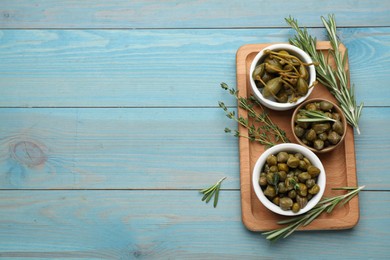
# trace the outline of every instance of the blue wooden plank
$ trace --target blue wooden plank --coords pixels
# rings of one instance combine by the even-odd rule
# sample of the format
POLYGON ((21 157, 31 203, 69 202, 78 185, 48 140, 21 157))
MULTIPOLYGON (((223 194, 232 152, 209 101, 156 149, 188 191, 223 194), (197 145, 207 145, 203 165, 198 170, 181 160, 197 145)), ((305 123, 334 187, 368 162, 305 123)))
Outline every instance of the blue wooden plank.
MULTIPOLYGON (((223 81, 234 87, 236 80, 236 72, 235 57, 237 49, 244 44, 264 42, 284 42, 293 34, 290 29, 270 29, 266 30, 95 30, 4 30, 0 32, 0 106, 25 107, 74 107, 124 107, 174 107, 217 106, 217 101, 224 99, 228 105, 235 106, 237 102, 223 93, 218 84, 223 81)), ((387 76, 390 72, 389 64, 390 28, 340 29, 340 36, 349 49, 351 80, 356 86, 357 99, 364 101, 367 106, 388 106, 390 93, 387 76)), ((323 29, 316 29, 311 32, 321 40, 326 39, 323 29)))
POLYGON ((360 207, 361 217, 357 226, 351 230, 331 231, 298 232, 287 239, 271 245, 260 233, 253 233, 246 230, 241 221, 240 212, 240 191, 221 191, 219 204, 216 209, 201 202, 201 195, 194 191, 185 191, 0 191, 0 257, 71 258, 128 259, 141 257, 151 259, 235 259, 284 258, 288 256, 293 259, 302 257, 302 251, 307 259, 386 259, 389 253, 390 233, 390 208, 382 206, 390 204, 390 192, 362 192, 360 196, 360 207))
POLYGON ((208 1, 126 1, 122 0, 108 1, 101 0, 86 1, 62 0, 60 1, 25 0, 21 1, 3 1, 0 10, 0 27, 5 28, 133 28, 192 28, 275 27, 286 27, 283 18, 292 15, 302 21, 308 26, 322 26, 319 16, 335 13, 341 26, 390 26, 389 14, 390 6, 386 0, 359 1, 344 1, 330 0, 325 2, 308 0, 296 1, 273 0, 269 1, 231 1, 227 2, 222 0, 208 1))
MULTIPOLYGON (((224 112, 218 108, 120 108, 51 109, 47 108, 37 109, 8 109, 2 108, 0 114, 0 187, 13 189, 30 188, 44 189, 63 188, 89 188, 171 189, 199 189, 211 184, 224 176, 228 177, 224 188, 239 189, 239 167, 238 142, 236 138, 224 133, 224 127, 237 128, 236 124, 224 116, 224 112)), ((387 180, 387 160, 389 156, 390 108, 368 108, 364 110, 360 126, 362 134, 356 137, 356 151, 358 178, 360 184, 366 184, 368 189, 389 190, 390 184, 387 180)))

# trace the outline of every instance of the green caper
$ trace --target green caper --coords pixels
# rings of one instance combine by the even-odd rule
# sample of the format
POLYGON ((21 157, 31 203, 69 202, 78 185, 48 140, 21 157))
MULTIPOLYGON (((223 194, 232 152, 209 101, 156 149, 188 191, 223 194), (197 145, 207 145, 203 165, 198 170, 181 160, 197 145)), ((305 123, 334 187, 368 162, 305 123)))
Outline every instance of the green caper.
POLYGON ((298 177, 299 181, 303 183, 307 181, 309 179, 311 179, 311 175, 307 172, 303 172, 299 174, 298 177))
POLYGON ((280 197, 278 196, 277 196, 273 198, 272 201, 274 204, 279 206, 280 201, 280 197))
POLYGON ((292 211, 295 213, 299 212, 300 208, 299 204, 297 203, 293 203, 292 207, 292 211))
POLYGON ((278 163, 278 169, 279 171, 283 171, 288 172, 289 170, 289 168, 287 164, 285 163, 278 163))
POLYGON ((300 138, 304 135, 305 131, 304 128, 300 127, 302 126, 296 125, 294 127, 294 132, 297 137, 300 138))
POLYGON ((290 156, 288 160, 287 161, 287 165, 291 168, 297 168, 299 165, 299 159, 294 156, 290 156))
POLYGON ((307 189, 308 187, 310 189, 311 188, 316 184, 315 179, 308 179, 306 182, 307 189))
POLYGON ((287 190, 286 186, 284 182, 279 182, 278 185, 278 192, 281 193, 286 193, 287 191, 287 190))
POLYGON ((322 150, 324 147, 324 141, 320 139, 316 139, 313 143, 313 147, 317 150, 322 150))
POLYGON ((315 132, 316 134, 320 134, 325 132, 329 130, 331 127, 330 123, 326 122, 327 123, 314 123, 312 124, 312 128, 315 132))
POLYGON ((265 98, 268 98, 276 96, 280 90, 282 86, 283 82, 281 78, 282 77, 277 77, 268 81, 265 86, 262 93, 265 98))
POLYGON ((310 110, 314 111, 317 110, 317 106, 313 103, 308 103, 307 105, 306 103, 305 109, 310 111, 310 110))
POLYGON ((285 180, 287 177, 287 173, 284 171, 279 171, 278 173, 280 182, 281 181, 285 181, 285 180))
POLYGON ((317 136, 315 130, 311 129, 310 129, 307 131, 305 136, 306 140, 310 141, 314 141, 315 140, 317 136))
POLYGON ((322 133, 317 135, 318 139, 322 140, 323 141, 327 140, 328 135, 326 134, 328 133, 322 133))
POLYGON ((296 202, 299 204, 300 208, 304 208, 307 204, 308 203, 308 199, 305 197, 303 197, 299 195, 297 195, 296 198, 296 202))
POLYGON ((297 195, 297 192, 294 190, 290 190, 288 193, 288 197, 292 199, 295 199, 297 195))
POLYGON ((269 170, 271 172, 277 172, 278 170, 278 166, 274 165, 270 167, 269 170))
POLYGON ((320 169, 315 166, 311 165, 307 168, 307 171, 313 179, 314 178, 317 177, 320 173, 320 169))
POLYGON ((335 112, 333 114, 332 112, 332 117, 334 120, 341 121, 341 115, 339 113, 335 112))
POLYGON ((330 103, 326 101, 321 101, 320 104, 320 109, 323 111, 331 111, 333 109, 333 105, 330 103))
POLYGON ((340 135, 342 135, 344 131, 344 128, 342 123, 338 120, 335 120, 337 121, 333 123, 332 128, 334 131, 340 135))
POLYGON ((313 187, 308 190, 309 194, 313 194, 311 195, 317 194, 320 190, 320 188, 318 184, 315 184, 313 187))
POLYGON ((277 162, 282 163, 283 163, 287 162, 288 158, 288 153, 286 152, 279 152, 277 155, 277 162))
POLYGON ((270 185, 268 185, 264 191, 264 195, 270 198, 272 198, 276 196, 276 192, 275 187, 274 187, 270 185))
POLYGON ((261 77, 264 75, 265 71, 265 67, 264 63, 261 64, 256 66, 252 74, 253 79, 257 81, 261 81, 261 77))
POLYGON ((294 156, 300 160, 302 160, 304 157, 302 153, 295 153, 294 156))
POLYGON ((297 192, 299 195, 304 197, 307 196, 307 187, 306 185, 302 183, 298 183, 299 187, 297 191, 297 192))
POLYGON ((266 176, 267 183, 271 185, 273 185, 274 181, 274 174, 276 173, 272 172, 269 172, 266 176))
POLYGON ((268 184, 267 179, 267 177, 265 176, 260 176, 259 181, 259 185, 262 186, 266 186, 268 184))
POLYGON ((293 204, 293 202, 291 198, 287 197, 284 197, 280 199, 279 205, 281 209, 287 211, 285 210, 290 210, 293 204))
POLYGON ((306 160, 301 160, 300 159, 298 168, 301 170, 306 171, 308 166, 306 162, 304 161, 306 160))
POLYGON ((277 164, 277 159, 275 155, 269 155, 266 160, 266 161, 269 166, 273 166, 277 164))
POLYGON ((328 140, 331 144, 335 145, 336 144, 340 141, 341 137, 337 132, 333 131, 331 131, 328 135, 328 140))

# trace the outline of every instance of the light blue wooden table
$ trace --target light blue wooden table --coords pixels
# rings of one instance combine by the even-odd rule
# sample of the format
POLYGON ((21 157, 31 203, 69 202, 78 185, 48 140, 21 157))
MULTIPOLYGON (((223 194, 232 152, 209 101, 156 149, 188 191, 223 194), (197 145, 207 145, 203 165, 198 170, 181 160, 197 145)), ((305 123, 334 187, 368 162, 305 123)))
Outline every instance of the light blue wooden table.
POLYGON ((0 8, 0 257, 24 259, 28 258, 161 259, 264 259, 282 258, 293 259, 386 259, 390 253, 390 179, 389 175, 390 141, 390 1, 285 1, 281 0, 263 1, 53 1, 1 0, 0 8), (339 29, 339 37, 349 50, 351 80, 355 85, 358 102, 364 101, 365 105, 360 123, 362 135, 355 135, 358 183, 367 187, 360 195, 360 221, 354 229, 340 231, 299 232, 272 245, 261 234, 248 231, 241 220, 238 140, 224 133, 224 127, 237 128, 218 107, 218 101, 223 101, 232 108, 236 108, 236 101, 218 86, 223 81, 234 87, 236 82, 235 53, 240 46, 251 43, 285 42, 294 34, 283 20, 290 14, 320 40, 327 39, 319 16, 334 12, 339 29), (198 190, 214 183, 223 176, 228 176, 223 184, 218 207, 203 203, 198 190))

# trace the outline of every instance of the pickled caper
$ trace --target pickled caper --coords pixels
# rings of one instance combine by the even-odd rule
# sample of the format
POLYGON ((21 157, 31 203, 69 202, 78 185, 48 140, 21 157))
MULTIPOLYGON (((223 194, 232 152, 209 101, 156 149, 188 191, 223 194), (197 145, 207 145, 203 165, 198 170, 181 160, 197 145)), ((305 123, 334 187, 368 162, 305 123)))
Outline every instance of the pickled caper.
POLYGON ((333 105, 330 103, 326 101, 321 101, 320 104, 320 109, 323 111, 331 111, 333 109, 333 105))
POLYGON ((295 199, 297 195, 297 194, 296 190, 290 190, 288 193, 288 197, 292 198, 290 199, 295 199))
POLYGON ((279 204, 279 205, 281 209, 287 211, 285 210, 290 210, 293 204, 293 202, 291 198, 287 197, 284 197, 280 199, 279 204))
POLYGON ((298 195, 303 196, 303 197, 307 196, 307 188, 306 184, 302 183, 298 183, 299 187, 297 191, 298 195))
POLYGON ((296 201, 300 207, 300 208, 304 208, 307 204, 308 203, 308 199, 305 197, 303 197, 299 195, 296 196, 296 201))
POLYGON ((300 208, 299 204, 297 203, 293 203, 292 207, 292 211, 295 213, 299 212, 300 208))
POLYGON ((302 126, 296 125, 294 127, 294 131, 295 135, 299 138, 304 136, 303 135, 305 134, 305 132, 304 128, 300 127, 302 126))
POLYGON ((313 143, 313 147, 318 150, 322 150, 324 147, 324 141, 320 139, 316 139, 313 143))
POLYGON ((271 166, 273 166, 277 164, 277 159, 275 155, 271 155, 269 156, 268 156, 266 160, 268 165, 271 166))
POLYGON ((299 181, 303 183, 304 183, 309 179, 311 179, 311 175, 307 172, 303 172, 299 174, 298 177, 299 181))
POLYGON ((344 128, 342 123, 338 120, 336 120, 336 123, 335 121, 332 127, 333 130, 340 135, 342 135, 344 131, 344 128))
POLYGON ((259 185, 262 186, 266 186, 268 184, 266 176, 260 176, 259 181, 259 185))
POLYGON ((315 184, 313 187, 308 190, 309 194, 313 194, 311 195, 317 194, 320 190, 320 188, 318 184, 315 184))
POLYGON ((315 179, 308 179, 306 182, 307 189, 308 187, 310 189, 311 188, 316 184, 315 179))
POLYGON ((314 178, 317 177, 320 173, 320 169, 315 166, 311 165, 307 168, 307 171, 313 179, 314 178))
POLYGON ((289 166, 285 163, 278 163, 277 167, 278 165, 278 170, 281 171, 288 172, 289 170, 289 166))
POLYGON ((338 143, 340 141, 341 137, 337 132, 333 131, 331 131, 328 135, 328 139, 327 139, 330 143, 334 145, 338 143))
POLYGON ((287 165, 292 168, 297 168, 299 166, 299 162, 300 160, 294 156, 290 156, 288 160, 287 161, 287 165))
POLYGON ((279 152, 277 155, 277 162, 282 163, 283 163, 287 162, 288 158, 288 153, 286 152, 279 152))
POLYGON ((268 185, 264 191, 264 195, 270 198, 272 198, 276 196, 276 191, 275 187, 274 187, 270 185, 268 185))
POLYGON ((317 136, 315 130, 311 129, 310 129, 307 131, 305 136, 306 140, 310 141, 314 141, 315 140, 317 136))

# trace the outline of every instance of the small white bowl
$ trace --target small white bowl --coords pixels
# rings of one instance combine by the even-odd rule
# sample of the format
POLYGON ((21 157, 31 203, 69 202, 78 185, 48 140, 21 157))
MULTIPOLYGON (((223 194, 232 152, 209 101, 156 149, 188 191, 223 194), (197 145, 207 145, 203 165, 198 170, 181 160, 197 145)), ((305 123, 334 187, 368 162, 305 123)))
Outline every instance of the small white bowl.
MULTIPOLYGON (((269 50, 276 51, 285 50, 294 55, 298 57, 302 62, 307 63, 311 63, 313 62, 310 56, 305 52, 299 48, 294 46, 290 44, 285 44, 274 44, 267 47, 261 50, 255 57, 251 64, 250 69, 249 75, 250 81, 250 85, 254 94, 254 96, 258 99, 260 103, 269 108, 275 110, 282 111, 291 109, 295 107, 299 104, 303 102, 311 93, 313 91, 313 87, 309 88, 308 93, 304 96, 300 98, 294 103, 286 102, 288 103, 281 103, 265 98, 257 87, 253 78, 252 75, 256 65, 264 59, 264 51, 269 50)), ((315 82, 316 78, 316 73, 314 65, 308 66, 309 77, 309 81, 308 85, 311 86, 315 82)))
POLYGON ((254 167, 252 177, 252 182, 254 190, 258 198, 263 205, 267 208, 275 213, 286 216, 294 216, 302 214, 308 211, 314 207, 319 202, 323 195, 325 189, 326 183, 326 177, 325 170, 319 158, 311 151, 305 147, 297 144, 289 143, 276 145, 266 150, 258 159, 254 167), (301 153, 305 157, 315 166, 320 169, 320 173, 317 180, 317 183, 320 187, 320 191, 309 200, 306 206, 302 209, 295 213, 291 210, 286 211, 281 209, 281 208, 270 201, 264 194, 258 182, 260 175, 266 161, 266 159, 269 155, 276 154, 283 151, 286 152, 301 153))

